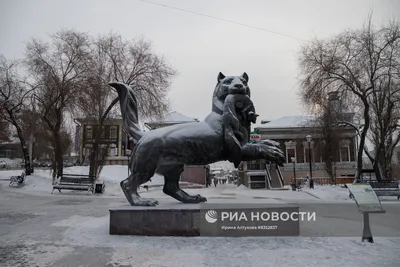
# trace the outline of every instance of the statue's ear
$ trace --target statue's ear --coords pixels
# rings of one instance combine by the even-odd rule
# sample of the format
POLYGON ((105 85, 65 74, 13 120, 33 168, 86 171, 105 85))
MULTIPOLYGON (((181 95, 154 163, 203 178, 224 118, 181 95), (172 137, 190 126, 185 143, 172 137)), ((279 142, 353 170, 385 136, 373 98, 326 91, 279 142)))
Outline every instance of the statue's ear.
POLYGON ((246 82, 249 82, 249 74, 248 76, 246 72, 243 72, 242 76, 243 80, 244 78, 246 82))
POLYGON ((219 73, 217 80, 219 82, 226 77, 225 76, 225 75, 220 72, 219 73))
POLYGON ((241 77, 246 80, 247 83, 249 80, 249 78, 246 72, 244 72, 241 77))

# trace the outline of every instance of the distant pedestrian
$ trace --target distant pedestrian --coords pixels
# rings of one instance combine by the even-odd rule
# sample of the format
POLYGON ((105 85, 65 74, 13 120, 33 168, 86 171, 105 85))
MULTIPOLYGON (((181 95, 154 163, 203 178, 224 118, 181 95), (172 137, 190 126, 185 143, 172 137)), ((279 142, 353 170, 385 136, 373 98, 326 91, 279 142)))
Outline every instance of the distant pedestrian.
POLYGON ((214 178, 214 184, 216 188, 218 181, 218 180, 214 178))
POLYGON ((309 182, 310 189, 314 189, 314 182, 312 178, 311 178, 309 182))

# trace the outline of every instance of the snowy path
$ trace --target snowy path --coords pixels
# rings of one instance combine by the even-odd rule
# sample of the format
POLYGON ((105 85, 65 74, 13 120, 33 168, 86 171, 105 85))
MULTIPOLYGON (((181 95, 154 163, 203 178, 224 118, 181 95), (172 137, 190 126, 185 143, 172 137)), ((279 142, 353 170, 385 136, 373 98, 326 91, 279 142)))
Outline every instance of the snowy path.
MULTIPOLYGON (((344 225, 355 228, 354 237, 309 237, 285 238, 271 237, 249 238, 210 238, 200 237, 194 238, 110 236, 108 232, 108 208, 127 205, 125 198, 120 194, 100 196, 86 195, 82 193, 65 193, 51 195, 51 184, 45 174, 37 171, 34 176, 27 177, 27 187, 18 189, 8 188, 8 181, 0 181, 0 267, 20 267, 38 266, 61 267, 66 266, 77 267, 81 266, 94 267, 102 266, 113 267, 131 266, 146 267, 230 266, 294 266, 298 267, 321 266, 331 267, 336 266, 366 267, 379 266, 391 267, 399 265, 400 237, 400 233, 394 233, 389 237, 375 237, 375 244, 360 243, 361 228, 346 212, 336 218, 325 218, 326 222, 331 224, 333 229, 335 225, 344 225)), ((206 195, 211 203, 227 202, 234 203, 256 202, 269 203, 295 202, 300 203, 322 203, 323 201, 303 192, 254 190, 228 185, 219 186, 202 189, 187 189, 189 193, 206 195)), ((141 193, 145 197, 156 197, 162 202, 172 201, 159 190, 152 190, 141 193)), ((387 216, 386 230, 399 223, 391 216, 387 216)), ((6 179, 13 172, 0 172, 0 179, 6 179)), ((320 194, 324 189, 316 189, 314 193, 320 194)), ((393 202, 393 208, 400 208, 397 202, 393 202)), ((347 205, 354 204, 347 201, 347 205)))

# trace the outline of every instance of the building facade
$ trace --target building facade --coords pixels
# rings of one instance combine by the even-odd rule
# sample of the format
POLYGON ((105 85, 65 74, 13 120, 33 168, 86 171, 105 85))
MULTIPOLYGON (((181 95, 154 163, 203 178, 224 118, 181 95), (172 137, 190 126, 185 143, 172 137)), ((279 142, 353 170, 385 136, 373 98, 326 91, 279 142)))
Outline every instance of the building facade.
POLYGON ((102 128, 100 130, 97 120, 89 119, 76 119, 75 121, 77 124, 76 129, 75 148, 79 155, 79 161, 88 164, 89 158, 95 139, 95 134, 101 130, 101 134, 99 141, 99 148, 107 148, 107 154, 104 165, 128 165, 128 151, 132 149, 133 141, 129 140, 127 135, 124 130, 123 125, 123 121, 119 118, 114 119, 106 119, 102 128))
MULTIPOLYGON (((261 135, 261 139, 269 139, 278 142, 285 155, 286 160, 283 167, 279 167, 277 172, 285 184, 289 184, 293 178, 305 177, 310 175, 310 160, 313 178, 321 177, 329 177, 326 171, 326 163, 328 156, 334 163, 334 171, 337 177, 354 176, 356 168, 357 136, 355 131, 352 127, 344 126, 338 129, 340 138, 337 145, 338 149, 337 153, 326 153, 324 147, 326 143, 319 127, 313 126, 314 116, 294 116, 290 117, 283 117, 279 119, 262 124, 255 128, 255 132, 261 135), (311 135, 311 142, 307 142, 306 135, 311 135)), ((257 161, 246 162, 242 168, 242 178, 244 184, 248 183, 249 177, 244 177, 253 174, 260 180, 260 171, 267 177, 273 173, 268 174, 268 162, 265 160, 255 160, 257 161)))

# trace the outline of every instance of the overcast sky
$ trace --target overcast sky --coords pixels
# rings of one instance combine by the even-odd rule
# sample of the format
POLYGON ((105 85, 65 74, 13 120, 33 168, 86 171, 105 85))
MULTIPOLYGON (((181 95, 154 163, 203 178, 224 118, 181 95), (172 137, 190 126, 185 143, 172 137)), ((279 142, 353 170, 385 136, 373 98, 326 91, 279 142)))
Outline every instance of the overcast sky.
POLYGON ((173 109, 185 115, 202 119, 211 111, 211 96, 216 83, 218 72, 222 72, 226 75, 239 75, 246 71, 249 76, 249 84, 257 112, 261 119, 272 120, 283 116, 298 115, 304 113, 296 93, 298 89, 296 55, 301 44, 314 37, 324 38, 336 34, 345 29, 361 27, 372 10, 375 25, 380 25, 392 18, 400 18, 400 0, 337 0, 333 1, 313 0, 292 1, 248 0, 154 0, 153 2, 188 10, 264 29, 265 31, 246 27, 136 0, 87 0, 83 1, 73 0, 0 0, 0 53, 9 58, 18 58, 23 55, 26 42, 33 37, 45 39, 47 35, 63 28, 73 28, 95 35, 112 31, 119 33, 127 38, 144 37, 152 43, 156 52, 164 56, 179 73, 171 86, 170 101, 173 109), (302 39, 287 37, 282 35, 292 36, 302 39), (279 33, 284 35, 275 34, 268 31, 279 33))

